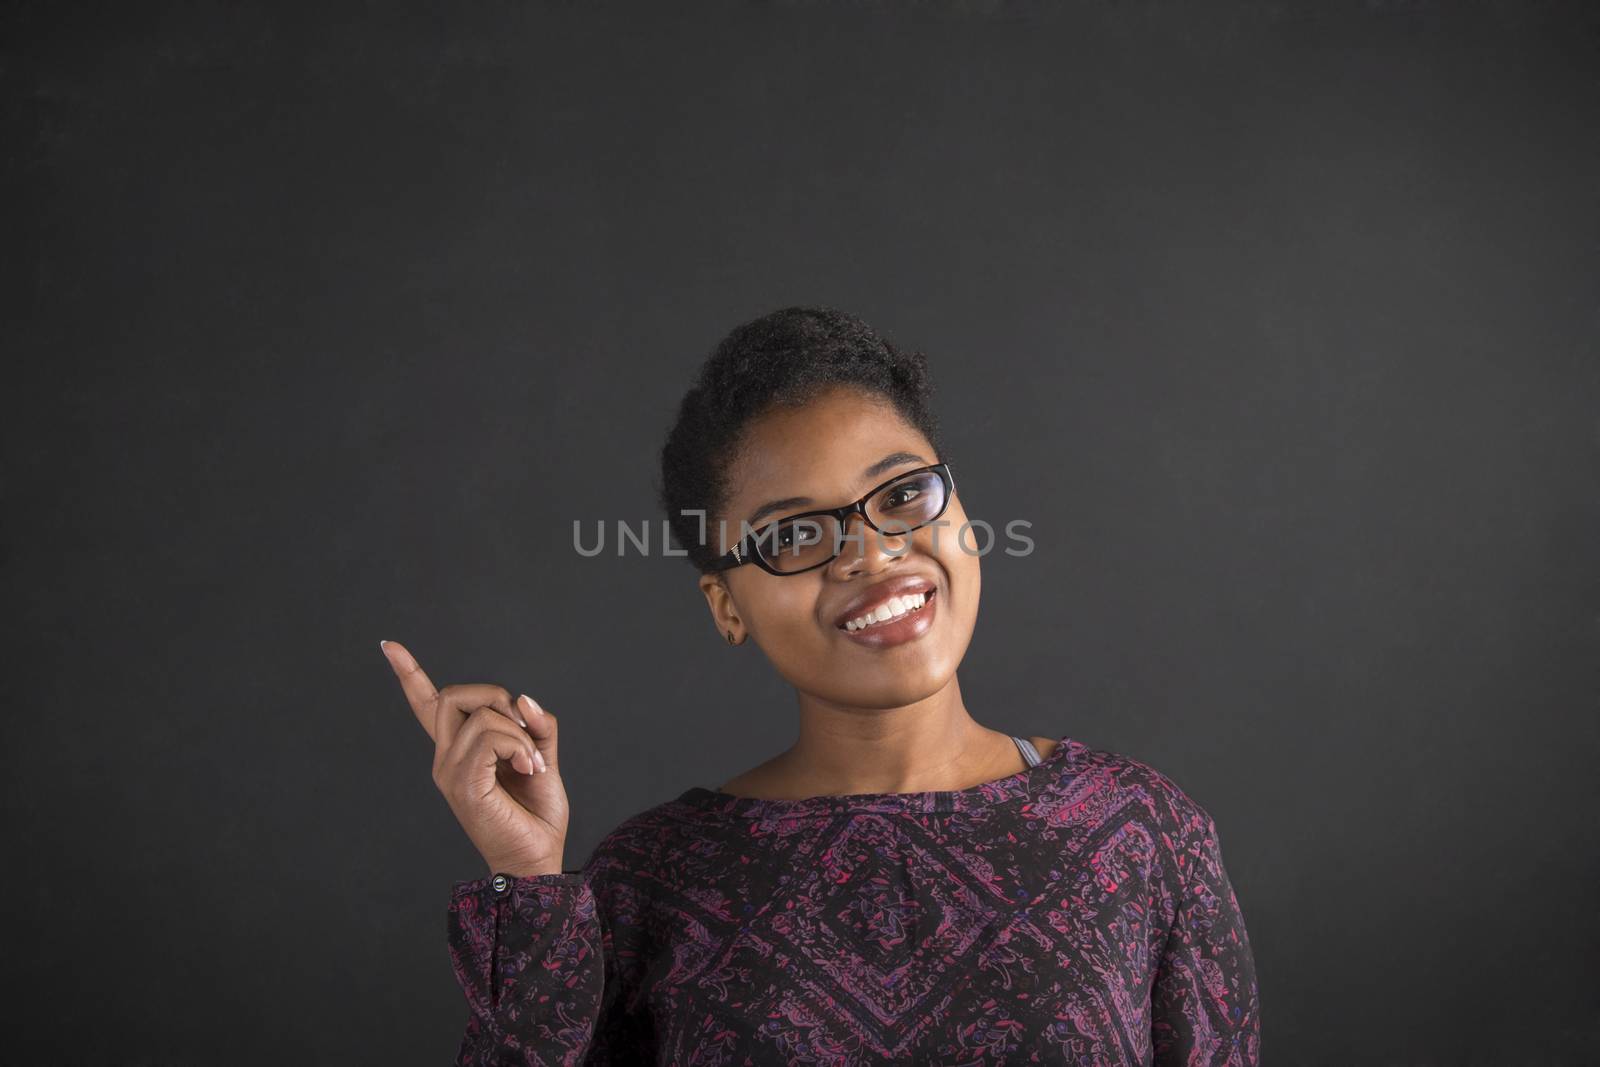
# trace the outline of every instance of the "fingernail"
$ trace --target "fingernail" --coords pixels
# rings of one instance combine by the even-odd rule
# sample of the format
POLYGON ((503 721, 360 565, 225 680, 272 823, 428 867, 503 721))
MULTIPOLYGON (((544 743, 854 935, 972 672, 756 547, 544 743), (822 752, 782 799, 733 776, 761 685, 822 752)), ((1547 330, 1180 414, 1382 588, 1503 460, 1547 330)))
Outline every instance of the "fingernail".
POLYGON ((530 712, 534 714, 544 714, 543 710, 528 694, 523 694, 519 697, 519 701, 524 702, 530 712))
POLYGON ((386 650, 387 640, 380 640, 380 649, 386 655, 386 650))
POLYGON ((548 768, 541 753, 535 750, 534 757, 537 771, 542 773, 548 768))

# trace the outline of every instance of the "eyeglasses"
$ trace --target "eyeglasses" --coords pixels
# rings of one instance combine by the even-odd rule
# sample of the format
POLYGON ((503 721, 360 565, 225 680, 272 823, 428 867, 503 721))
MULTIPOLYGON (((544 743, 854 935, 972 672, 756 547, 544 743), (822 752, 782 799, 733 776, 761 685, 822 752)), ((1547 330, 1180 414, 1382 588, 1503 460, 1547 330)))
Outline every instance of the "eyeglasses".
POLYGON ((943 514, 956 490, 948 464, 944 462, 900 474, 876 487, 855 502, 836 508, 815 510, 780 519, 746 535, 732 549, 714 562, 713 569, 720 572, 752 561, 771 574, 785 576, 805 572, 828 564, 841 552, 850 516, 859 514, 871 529, 893 535, 905 534, 935 521, 943 514))

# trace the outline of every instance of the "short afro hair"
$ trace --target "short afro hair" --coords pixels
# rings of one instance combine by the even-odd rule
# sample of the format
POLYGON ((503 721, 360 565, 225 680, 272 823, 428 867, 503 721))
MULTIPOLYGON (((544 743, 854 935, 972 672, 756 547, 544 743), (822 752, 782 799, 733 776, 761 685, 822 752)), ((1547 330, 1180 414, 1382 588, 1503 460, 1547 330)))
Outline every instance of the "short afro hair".
POLYGON ((660 505, 666 510, 670 529, 691 563, 703 573, 712 572, 719 540, 710 530, 727 502, 726 468, 748 424, 776 406, 801 406, 833 387, 852 387, 885 399, 939 451, 939 428, 931 406, 933 390, 925 355, 900 349, 856 316, 824 306, 796 306, 780 309, 735 327, 717 346, 701 367, 697 380, 681 400, 676 420, 661 451, 660 505))

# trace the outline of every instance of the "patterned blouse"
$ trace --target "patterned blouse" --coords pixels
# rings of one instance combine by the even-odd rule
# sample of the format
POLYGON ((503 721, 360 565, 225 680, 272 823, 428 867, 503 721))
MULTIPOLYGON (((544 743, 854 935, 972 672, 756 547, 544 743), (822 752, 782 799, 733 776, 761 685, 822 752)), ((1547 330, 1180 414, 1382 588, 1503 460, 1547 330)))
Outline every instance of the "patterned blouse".
POLYGON ((497 876, 455 884, 449 909, 449 954, 470 1009, 459 1064, 618 1065, 910 1064, 979 1067, 1002 1064, 1255 1065, 1259 1063, 1259 1003, 1252 955, 1211 816, 1164 775, 1138 761, 1065 738, 1046 757, 1017 774, 962 790, 818 796, 796 800, 748 799, 698 786, 628 819, 604 838, 581 870, 531 877, 497 876))

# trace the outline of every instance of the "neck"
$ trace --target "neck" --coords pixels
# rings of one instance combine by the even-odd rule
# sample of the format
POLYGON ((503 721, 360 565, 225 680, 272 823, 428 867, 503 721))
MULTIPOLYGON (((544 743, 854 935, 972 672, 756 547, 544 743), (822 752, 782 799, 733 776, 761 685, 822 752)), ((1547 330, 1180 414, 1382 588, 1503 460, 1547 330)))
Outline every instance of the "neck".
POLYGON ((773 763, 797 795, 910 792, 963 789, 990 779, 998 759, 1007 759, 996 743, 1010 744, 1006 736, 976 723, 965 708, 957 678, 953 675, 945 688, 915 703, 891 708, 863 708, 840 705, 803 693, 799 694, 799 732, 794 744, 773 763))

